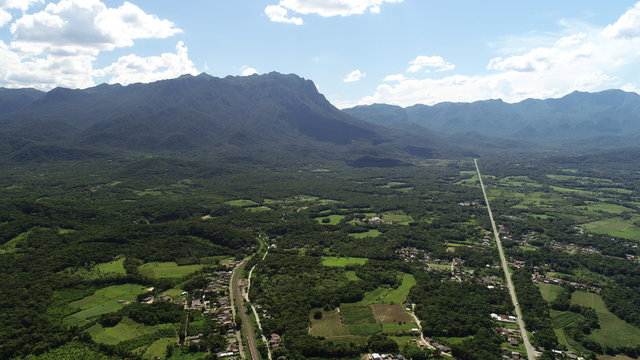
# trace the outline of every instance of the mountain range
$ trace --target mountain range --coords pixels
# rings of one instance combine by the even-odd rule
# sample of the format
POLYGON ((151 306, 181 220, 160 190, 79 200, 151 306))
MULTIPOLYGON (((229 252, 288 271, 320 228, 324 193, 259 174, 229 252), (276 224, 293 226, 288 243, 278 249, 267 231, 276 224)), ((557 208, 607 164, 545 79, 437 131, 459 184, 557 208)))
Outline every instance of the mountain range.
POLYGON ((613 148, 634 145, 640 136, 640 94, 611 90, 598 93, 573 93, 559 99, 536 100, 532 99, 513 104, 498 100, 403 107, 377 104, 338 110, 317 89, 313 82, 292 74, 271 74, 218 78, 204 74, 129 86, 104 84, 86 89, 56 88, 47 92, 30 89, 0 89, 0 161, 9 162, 72 160, 103 157, 118 158, 179 157, 251 164, 293 164, 337 161, 355 166, 389 166, 404 165, 418 158, 479 156, 482 152, 512 150, 539 151, 573 148, 613 148))
POLYGON ((469 134, 481 137, 498 138, 530 142, 542 147, 552 145, 587 145, 605 147, 615 147, 635 144, 640 135, 640 94, 618 90, 608 90, 596 93, 574 92, 561 98, 544 100, 530 99, 511 104, 498 100, 490 100, 467 103, 442 103, 431 106, 420 104, 403 108, 398 106, 378 104, 343 109, 345 112, 359 118, 379 125, 399 127, 410 125, 417 125, 439 133, 462 136, 469 134))

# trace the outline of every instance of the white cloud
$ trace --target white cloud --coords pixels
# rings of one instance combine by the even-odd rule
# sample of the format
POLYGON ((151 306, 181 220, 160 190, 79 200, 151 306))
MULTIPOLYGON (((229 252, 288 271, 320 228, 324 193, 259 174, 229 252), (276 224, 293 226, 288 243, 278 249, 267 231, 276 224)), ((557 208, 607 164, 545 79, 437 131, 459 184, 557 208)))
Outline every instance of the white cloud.
MULTIPOLYGON (((436 79, 425 75, 421 78, 403 79, 392 75, 384 79, 390 83, 381 83, 372 95, 360 99, 356 104, 366 104, 383 102, 406 106, 418 103, 431 104, 447 101, 471 101, 500 98, 509 102, 515 102, 530 98, 561 97, 573 91, 600 91, 611 88, 621 88, 634 91, 640 88, 640 77, 637 72, 640 62, 640 2, 611 25, 604 27, 597 27, 587 24, 566 22, 569 26, 551 41, 548 36, 541 39, 541 44, 531 44, 531 35, 527 36, 527 48, 521 49, 509 46, 502 56, 487 60, 487 72, 479 74, 457 74, 436 79)), ((418 57, 409 64, 408 72, 417 72, 430 66, 435 70, 447 68, 439 57, 418 57)), ((514 44, 516 39, 512 38, 509 43, 514 44)))
POLYGON ((241 74, 243 76, 249 76, 255 74, 259 73, 258 72, 255 68, 251 67, 247 67, 245 66, 241 74))
POLYGON ((427 71, 431 71, 431 69, 437 72, 449 71, 455 69, 455 65, 448 62, 439 56, 417 56, 415 59, 409 62, 410 66, 408 67, 406 71, 411 73, 415 73, 425 68, 428 68, 427 71))
POLYGON ((28 13, 33 4, 45 2, 41 0, 0 0, 0 8, 10 8, 24 11, 9 27, 14 39, 8 44, 0 41, 0 86, 11 87, 32 87, 45 90, 58 86, 76 88, 94 86, 96 77, 104 77, 113 82, 131 83, 137 81, 151 81, 196 72, 195 67, 188 57, 188 51, 182 42, 178 43, 175 54, 169 53, 144 58, 132 54, 121 58, 112 65, 98 70, 94 70, 94 63, 102 52, 133 45, 138 39, 166 38, 182 31, 171 22, 146 13, 134 4, 127 2, 116 8, 109 8, 100 0, 59 0, 28 13))
POLYGON ((52 52, 95 54, 100 51, 109 50, 119 47, 132 46, 135 39, 165 38, 181 32, 171 21, 160 19, 153 15, 147 14, 138 7, 128 2, 117 8, 108 8, 101 0, 62 0, 57 3, 50 3, 41 11, 31 14, 25 14, 11 25, 10 31, 14 36, 12 46, 22 51, 31 53, 52 52))
POLYGON ((361 14, 366 12, 377 13, 381 12, 381 6, 385 3, 399 3, 404 0, 279 0, 278 5, 270 5, 265 8, 265 12, 271 21, 291 23, 298 25, 302 25, 303 21, 300 17, 288 17, 288 10, 301 15, 315 14, 323 17, 342 16, 347 16, 361 14))
POLYGON ((298 17, 289 17, 287 9, 281 6, 277 5, 270 5, 265 8, 264 12, 272 22, 288 23, 298 25, 303 25, 303 20, 298 17))
POLYGON ((7 10, 11 10, 15 9, 23 11, 23 12, 29 9, 33 4, 38 3, 42 3, 44 0, 0 0, 0 28, 3 27, 10 22, 13 18, 12 14, 7 10))
POLYGON ((358 68, 347 75, 343 80, 344 82, 348 83, 352 82, 356 82, 360 80, 364 77, 366 76, 366 74, 361 72, 358 68))
POLYGON ((640 37, 640 3, 638 3, 626 12, 613 24, 609 25, 604 29, 603 33, 610 38, 622 38, 631 39, 640 37))
POLYGON ((388 82, 394 82, 401 81, 405 80, 405 76, 402 74, 390 74, 392 75, 387 75, 383 80, 383 81, 388 82))
POLYGON ((176 44, 176 53, 163 53, 159 56, 142 57, 132 54, 121 57, 114 63, 102 69, 95 70, 93 75, 97 77, 109 77, 108 83, 119 83, 125 85, 138 82, 149 82, 173 78, 186 74, 196 75, 197 71, 195 66, 188 56, 188 49, 181 40, 176 44))
POLYGON ((3 27, 12 20, 12 15, 7 11, 1 8, 0 9, 0 27, 3 27))

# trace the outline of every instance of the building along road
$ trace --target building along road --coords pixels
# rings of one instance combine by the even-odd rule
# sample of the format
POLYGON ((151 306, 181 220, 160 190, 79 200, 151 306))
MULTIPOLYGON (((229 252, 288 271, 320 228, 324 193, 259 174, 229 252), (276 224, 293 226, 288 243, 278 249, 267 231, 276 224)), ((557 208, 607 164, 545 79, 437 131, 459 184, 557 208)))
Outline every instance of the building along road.
POLYGON ((498 248, 499 254, 506 280, 508 289, 514 306, 518 324, 526 350, 528 360, 535 360, 536 358, 535 351, 530 342, 523 320, 520 306, 518 301, 516 292, 512 282, 511 276, 497 228, 493 217, 488 198, 482 179, 477 161, 478 160, 474 159, 475 166, 486 205, 493 230, 496 243, 498 248))

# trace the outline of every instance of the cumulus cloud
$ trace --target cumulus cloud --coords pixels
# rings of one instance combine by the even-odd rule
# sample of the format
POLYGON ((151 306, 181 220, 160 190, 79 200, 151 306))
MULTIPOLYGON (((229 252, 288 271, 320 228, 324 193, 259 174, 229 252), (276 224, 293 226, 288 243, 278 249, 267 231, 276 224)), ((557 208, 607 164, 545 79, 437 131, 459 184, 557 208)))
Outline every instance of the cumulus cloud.
MULTIPOLYGON (((504 55, 487 60, 486 72, 478 74, 456 74, 440 78, 433 78, 427 75, 417 78, 402 78, 395 75, 385 78, 386 83, 380 84, 372 95, 363 98, 351 105, 383 102, 406 106, 418 103, 431 104, 446 101, 472 101, 495 98, 500 98, 509 102, 515 102, 530 98, 561 97, 573 91, 600 91, 611 88, 621 88, 634 91, 640 88, 640 78, 637 74, 637 69, 640 65, 640 2, 609 26, 599 27, 584 24, 578 27, 568 28, 552 41, 547 38, 540 44, 521 49, 510 47, 504 55)), ((442 70, 451 67, 441 57, 418 57, 411 62, 407 72, 416 73, 423 69, 442 70)))
POLYGON ((455 69, 455 65, 450 63, 445 60, 440 56, 417 56, 415 59, 409 62, 410 66, 405 70, 410 73, 415 73, 427 68, 427 72, 433 70, 433 71, 440 72, 447 71, 455 69))
POLYGON ((387 75, 383 80, 383 81, 388 82, 392 82, 401 81, 405 80, 405 76, 402 74, 390 74, 392 75, 387 75))
POLYGON ((118 7, 110 8, 100 0, 63 0, 52 2, 28 14, 31 5, 44 2, 40 0, 0 0, 0 8, 16 9, 24 11, 11 25, 9 29, 13 38, 10 43, 0 42, 0 86, 13 87, 33 87, 44 90, 59 86, 78 88, 94 86, 96 77, 106 77, 112 82, 130 83, 137 81, 151 81, 197 71, 189 59, 186 46, 180 42, 176 48, 176 53, 168 53, 144 58, 132 54, 118 59, 114 64, 99 70, 94 70, 94 63, 102 52, 133 45, 139 39, 163 39, 181 32, 172 22, 147 13, 134 4, 127 2, 118 7))
POLYGON ((308 0, 279 0, 278 5, 270 5, 265 8, 265 12, 271 21, 278 22, 285 22, 300 25, 304 22, 300 17, 288 17, 288 10, 301 15, 315 14, 323 17, 342 16, 347 16, 361 14, 366 12, 377 13, 381 12, 381 6, 385 3, 399 3, 404 0, 308 0))
POLYGON ((289 17, 287 9, 281 6, 277 5, 268 5, 264 11, 268 18, 273 22, 288 23, 298 25, 303 25, 303 20, 298 17, 289 17))
POLYGON ((196 75, 197 71, 195 66, 188 56, 188 49, 182 41, 179 41, 176 46, 176 53, 163 53, 158 56, 143 57, 133 54, 121 57, 114 63, 104 68, 96 70, 93 75, 97 77, 109 77, 108 83, 119 83, 125 85, 138 82, 150 82, 165 79, 174 78, 186 74, 196 75))
POLYGON ((11 21, 13 17, 9 10, 17 9, 18 10, 25 11, 29 9, 33 4, 38 3, 42 3, 44 0, 0 0, 0 28, 3 27, 11 21))
POLYGON ((136 39, 165 38, 181 32, 173 23, 167 20, 160 19, 154 15, 147 14, 136 5, 126 2, 118 8, 108 8, 101 0, 62 0, 57 3, 50 3, 41 11, 31 14, 25 14, 11 25, 10 30, 14 37, 12 45, 22 51, 34 53, 43 52, 54 52, 95 54, 100 51, 111 50, 118 47, 132 46, 136 39))
POLYGON ((347 75, 343 80, 345 83, 356 82, 360 80, 364 77, 366 76, 366 74, 361 72, 358 68, 347 75))
POLYGON ((258 72, 255 68, 251 67, 249 67, 245 66, 241 74, 243 76, 251 76, 249 75, 257 74, 258 72))

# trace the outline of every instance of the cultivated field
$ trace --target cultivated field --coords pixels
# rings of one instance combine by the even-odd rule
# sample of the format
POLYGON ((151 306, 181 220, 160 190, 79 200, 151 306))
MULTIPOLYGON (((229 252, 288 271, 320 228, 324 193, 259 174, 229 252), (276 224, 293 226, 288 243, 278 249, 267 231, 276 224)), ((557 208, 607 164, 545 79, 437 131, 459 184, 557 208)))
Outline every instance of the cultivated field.
POLYGON ((589 338, 604 345, 620 347, 625 346, 636 346, 640 345, 640 329, 620 319, 614 314, 607 310, 606 306, 603 300, 599 295, 581 291, 577 291, 572 294, 572 303, 593 308, 595 309, 598 317, 601 328, 593 331, 589 338))
POLYGON ((165 357, 165 353, 168 345, 176 343, 177 339, 175 338, 162 338, 157 340, 149 346, 143 355, 143 359, 162 359, 165 357))
POLYGON ((351 264, 357 265, 361 265, 365 264, 368 260, 368 258, 344 257, 330 257, 322 256, 322 265, 327 266, 340 267, 344 267, 351 264))
POLYGON ((619 217, 616 217, 592 222, 583 225, 585 229, 589 230, 595 233, 610 235, 616 237, 631 239, 640 241, 640 228, 636 227, 632 222, 619 217))
POLYGON ((156 279, 166 278, 171 279, 178 279, 200 270, 204 267, 200 264, 192 265, 178 265, 174 262, 153 262, 140 265, 137 270, 143 275, 149 278, 156 279))
POLYGON ((107 273, 126 274, 126 272, 124 266, 125 257, 122 257, 118 259, 107 263, 96 264, 95 269, 102 273, 107 273))
POLYGON ((368 238, 372 238, 377 237, 382 234, 381 233, 378 229, 373 229, 366 232, 356 233, 350 233, 349 236, 359 239, 368 238))
POLYGON ((134 284, 119 285, 111 286, 97 290, 94 294, 73 302, 68 306, 79 310, 79 311, 65 318, 64 323, 71 326, 75 325, 80 326, 89 323, 89 319, 95 318, 100 315, 116 311, 125 306, 121 301, 134 301, 138 295, 145 292, 147 288, 134 284))
POLYGON ((336 225, 345 218, 345 215, 337 215, 333 214, 335 215, 329 215, 320 217, 316 217, 315 220, 319 223, 323 225, 336 225), (325 219, 328 218, 330 222, 323 222, 324 218, 325 219))
POLYGON ((259 204, 251 200, 245 199, 236 199, 238 200, 234 200, 226 201, 225 204, 233 206, 244 207, 255 206, 259 204))
POLYGON ((366 293, 364 299, 360 301, 360 304, 399 304, 403 302, 411 289, 416 283, 415 278, 410 274, 403 274, 402 279, 402 283, 397 289, 381 287, 366 293))

